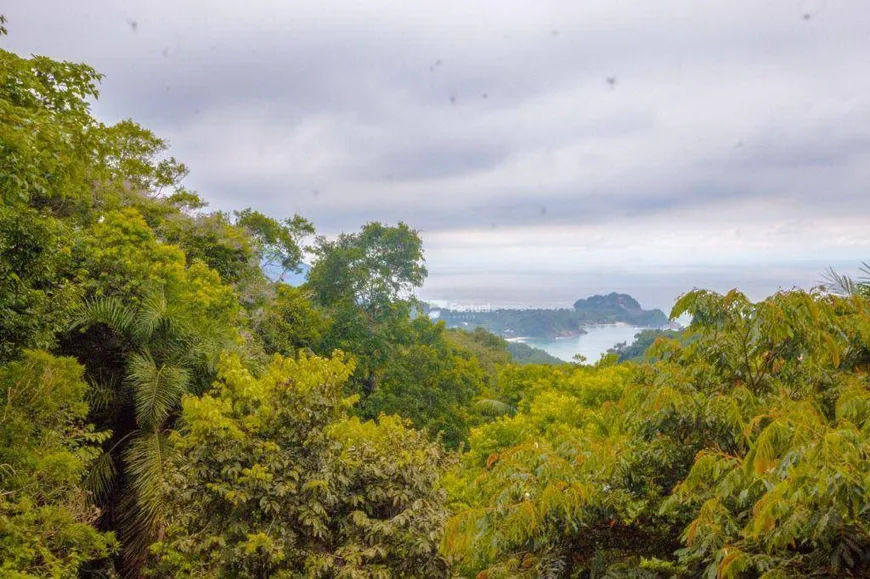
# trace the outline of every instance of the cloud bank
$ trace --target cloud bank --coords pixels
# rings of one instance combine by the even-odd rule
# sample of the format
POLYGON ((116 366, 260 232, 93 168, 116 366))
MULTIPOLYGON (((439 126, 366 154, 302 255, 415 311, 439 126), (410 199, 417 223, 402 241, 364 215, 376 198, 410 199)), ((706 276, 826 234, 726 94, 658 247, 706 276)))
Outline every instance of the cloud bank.
POLYGON ((865 0, 630 0, 455 2, 381 0, 308 2, 253 0, 243 3, 114 1, 14 0, 2 10, 11 21, 3 47, 90 63, 106 75, 96 113, 109 122, 130 116, 172 141, 173 154, 193 168, 189 183, 219 209, 250 205, 276 216, 303 213, 326 234, 355 229, 367 220, 406 221, 424 232, 431 278, 423 295, 529 303, 570 302, 588 289, 619 286, 660 305, 681 291, 705 283, 722 290, 739 283, 763 293, 818 280, 825 264, 855 265, 870 254, 870 9, 865 0))

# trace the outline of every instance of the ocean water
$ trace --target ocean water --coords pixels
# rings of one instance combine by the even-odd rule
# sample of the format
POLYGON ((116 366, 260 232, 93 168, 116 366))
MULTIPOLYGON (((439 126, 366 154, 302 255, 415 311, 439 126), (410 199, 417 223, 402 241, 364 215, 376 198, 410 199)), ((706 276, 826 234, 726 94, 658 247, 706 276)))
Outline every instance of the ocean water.
POLYGON ((544 350, 553 356, 566 361, 574 361, 573 356, 578 353, 586 357, 586 364, 595 363, 608 349, 621 342, 631 343, 634 339, 634 335, 647 328, 623 325, 599 325, 585 328, 588 333, 580 336, 568 338, 546 339, 531 338, 519 340, 529 345, 544 350))
POLYGON ((723 293, 737 287, 753 301, 761 300, 781 289, 810 288, 820 283, 828 266, 832 266, 841 273, 860 277, 859 260, 832 262, 809 260, 805 263, 767 264, 752 266, 641 267, 623 270, 602 268, 567 272, 542 272, 520 267, 513 271, 490 272, 477 270, 441 269, 432 264, 429 276, 418 296, 425 301, 451 303, 467 306, 488 306, 492 308, 570 308, 577 299, 613 292, 626 293, 637 299, 644 309, 658 308, 669 314, 676 298, 697 287, 723 293))

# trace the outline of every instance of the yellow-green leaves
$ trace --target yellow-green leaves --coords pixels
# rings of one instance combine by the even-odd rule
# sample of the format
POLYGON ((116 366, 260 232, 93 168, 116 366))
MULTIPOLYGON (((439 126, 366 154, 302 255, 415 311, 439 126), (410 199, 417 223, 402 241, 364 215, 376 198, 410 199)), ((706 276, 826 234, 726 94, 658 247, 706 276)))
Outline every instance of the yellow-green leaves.
POLYGON ((836 402, 836 416, 838 420, 851 422, 855 426, 860 429, 867 425, 870 418, 870 384, 866 375, 858 376, 851 384, 849 384, 845 387, 836 402))
POLYGON ((94 154, 98 125, 89 113, 90 100, 97 96, 97 86, 102 76, 86 65, 54 61, 44 57, 23 58, 0 49, 0 177, 0 186, 3 202, 9 204, 66 200, 78 201, 90 192, 89 178, 96 160, 94 154))
POLYGON ((173 483, 168 502, 172 512, 164 541, 153 548, 160 558, 152 567, 157 576, 301 576, 324 577, 349 576, 392 576, 443 577, 447 564, 437 551, 446 512, 438 478, 448 459, 441 447, 398 417, 381 416, 378 422, 347 418, 343 386, 353 370, 339 352, 331 358, 274 356, 269 365, 255 375, 238 356, 224 356, 213 391, 201 397, 187 396, 183 402, 183 434, 174 438, 180 452, 171 472, 173 483), (199 541, 204 534, 215 540, 199 541))
POLYGON ((595 368, 572 389, 561 370, 511 370, 517 376, 526 375, 513 398, 520 411, 474 430, 463 470, 447 478, 458 512, 449 522, 442 549, 461 558, 464 572, 501 576, 542 575, 557 561, 578 571, 625 576, 747 577, 840 576, 864 573, 870 565, 870 525, 865 512, 870 489, 870 398, 867 375, 869 318, 867 302, 858 297, 838 298, 819 293, 783 292, 756 304, 735 290, 724 296, 702 291, 683 296, 673 312, 693 314, 692 327, 682 343, 659 343, 655 362, 635 368, 625 383, 608 368, 595 368), (667 561, 667 573, 648 575, 643 560, 667 561))
POLYGON ((106 556, 117 548, 114 535, 96 530, 90 523, 100 514, 90 501, 82 483, 99 450, 98 444, 106 440, 108 433, 97 433, 83 423, 89 408, 84 399, 87 386, 82 379, 83 368, 73 359, 54 357, 44 352, 26 351, 21 361, 0 367, 0 577, 59 577, 76 576, 80 566, 93 559, 106 556))

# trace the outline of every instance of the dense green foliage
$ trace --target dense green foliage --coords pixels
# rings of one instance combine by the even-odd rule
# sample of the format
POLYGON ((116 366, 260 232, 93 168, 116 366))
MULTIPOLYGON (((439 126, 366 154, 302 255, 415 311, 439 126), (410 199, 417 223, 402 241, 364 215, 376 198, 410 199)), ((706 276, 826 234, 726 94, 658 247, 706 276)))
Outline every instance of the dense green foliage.
MULTIPOLYGON (((590 366, 558 363, 479 328, 468 332, 430 321, 413 295, 427 276, 419 233, 404 224, 367 223, 357 232, 306 242, 314 227, 301 216, 276 219, 252 209, 207 213, 202 197, 182 185, 188 168, 167 154, 167 143, 129 119, 107 127, 89 113, 100 76, 88 66, 0 52, 0 450, 0 573, 4 577, 709 577, 867 577, 870 570, 870 283, 829 273, 829 284, 813 292, 786 291, 754 304, 739 293, 692 292, 681 299, 671 315, 693 317, 685 335, 649 332, 590 366), (300 268, 302 258, 314 260, 306 283, 294 289, 275 280, 300 268)), ((628 296, 613 294, 579 301, 573 310, 488 314, 499 331, 545 335, 573 332, 590 322, 661 323, 660 312, 646 312, 628 296)))
POLYGON ((168 501, 176 515, 166 529, 166 537, 152 548, 159 556, 153 570, 156 576, 177 577, 229 576, 256 577, 389 577, 406 574, 422 577, 444 577, 446 562, 437 554, 440 531, 446 516, 444 492, 438 488, 439 474, 447 459, 443 449, 396 418, 383 417, 379 424, 346 417, 346 409, 353 401, 342 398, 342 386, 351 371, 339 356, 330 360, 301 357, 297 360, 276 357, 260 377, 252 376, 237 357, 224 359, 214 391, 201 397, 189 396, 183 402, 184 429, 178 433, 168 501))
MULTIPOLYGON (((152 558, 148 547, 167 531, 167 521, 181 517, 168 493, 171 459, 184 447, 177 433, 184 398, 209 393, 218 375, 218 359, 231 353, 254 373, 264 368, 270 354, 330 353, 340 347, 352 355, 363 379, 340 386, 350 391, 383 378, 385 387, 366 408, 365 415, 377 418, 379 406, 390 407, 410 397, 402 383, 417 358, 433 362, 413 375, 432 389, 444 388, 437 404, 402 414, 431 429, 427 438, 392 418, 345 428, 345 434, 359 438, 358 448, 374 454, 396 437, 425 446, 449 423, 455 426, 444 438, 456 443, 467 435, 466 408, 451 395, 470 401, 479 389, 480 367, 465 353, 467 372, 453 372, 452 358, 457 352, 428 321, 409 322, 410 290, 419 285, 425 273, 419 236, 406 226, 366 225, 360 234, 318 240, 319 265, 308 288, 296 289, 271 283, 262 268, 296 271, 305 250, 302 240, 314 230, 301 216, 278 220, 253 210, 206 213, 201 198, 181 185, 188 168, 166 154, 166 142, 129 120, 107 127, 90 116, 89 100, 97 96, 98 74, 87 66, 36 58, 26 59, 0 50, 0 162, 4 202, 0 212, 0 362, 4 376, 17 375, 25 359, 40 360, 50 355, 26 349, 43 349, 78 359, 77 374, 68 368, 60 389, 29 386, 49 398, 39 402, 59 413, 32 432, 20 426, 29 419, 39 420, 41 409, 12 396, 34 380, 5 387, 10 399, 2 424, 10 453, 2 462, 3 519, 0 523, 4 563, 35 576, 70 575, 83 562, 90 571, 136 573, 152 558), (60 459, 67 443, 73 455, 63 465, 38 461, 40 454, 60 459), (385 354, 404 349, 411 353, 404 364, 385 354), (60 535, 46 539, 44 529, 54 523, 60 535)), ((340 453, 333 458, 335 472, 351 469, 355 457, 340 453)), ((346 475, 350 479, 373 475, 359 469, 346 475)))
POLYGON ((363 416, 373 418, 383 413, 398 414, 409 418, 417 428, 424 428, 433 433, 440 433, 444 442, 451 447, 455 447, 466 439, 472 418, 471 406, 473 399, 481 393, 484 383, 484 374, 479 362, 467 350, 457 347, 444 338, 444 325, 434 325, 425 318, 419 318, 411 323, 412 343, 396 348, 390 358, 385 361, 378 387, 364 398, 363 416))
POLYGON ((267 302, 255 325, 255 330, 266 352, 292 355, 299 351, 322 351, 324 336, 330 325, 330 319, 311 302, 310 291, 282 284, 276 287, 273 298, 267 302))
POLYGON ((485 368, 491 369, 497 366, 510 363, 525 364, 564 364, 564 361, 554 357, 545 351, 517 341, 508 341, 479 327, 470 331, 455 329, 449 329, 448 336, 450 340, 466 349, 470 350, 485 368))
POLYGON ((648 361, 647 353, 656 341, 660 338, 675 339, 679 340, 683 335, 683 331, 670 329, 665 330, 659 329, 642 330, 635 335, 633 343, 622 342, 618 343, 608 350, 607 354, 617 354, 619 362, 629 361, 638 362, 648 361))
POLYGON ((790 291, 753 305, 736 291, 723 296, 701 291, 688 294, 677 305, 673 314, 691 313, 690 342, 665 341, 656 345, 658 362, 617 375, 623 367, 575 369, 579 376, 567 382, 557 369, 545 388, 520 398, 518 413, 472 431, 470 452, 452 485, 460 512, 452 518, 444 539, 445 551, 463 559, 465 570, 485 571, 486 576, 649 576, 776 577, 865 575, 870 564, 870 520, 866 508, 870 486, 870 413, 868 383, 870 304, 858 295, 845 299, 790 291))
POLYGON ((82 485, 90 466, 99 453, 99 443, 107 438, 108 433, 96 431, 84 422, 89 408, 85 399, 87 386, 82 379, 83 368, 72 359, 55 357, 43 352, 25 351, 21 360, 0 368, 0 398, 3 402, 0 414, 0 554, 0 574, 4 577, 73 577, 81 564, 107 555, 115 549, 116 543, 111 533, 101 533, 92 525, 100 513, 89 501, 82 485))
POLYGON ((513 361, 519 364, 533 364, 556 365, 565 363, 564 361, 551 355, 542 349, 533 347, 521 342, 514 341, 508 343, 507 348, 511 354, 513 361))
POLYGON ((455 311, 444 308, 437 309, 439 320, 443 320, 448 326, 472 329, 478 326, 503 337, 535 337, 544 338, 565 337, 579 335, 584 333, 583 327, 588 325, 622 323, 640 326, 660 327, 666 325, 668 320, 664 313, 657 309, 643 310, 636 300, 625 294, 612 293, 605 296, 599 295, 577 301, 572 309, 498 309, 490 311, 455 311))
POLYGON ((0 210, 0 335, 4 336, 0 344, 0 363, 11 361, 23 347, 46 348, 54 347, 56 335, 65 329, 70 309, 80 297, 82 291, 77 287, 71 249, 73 242, 72 232, 62 223, 30 208, 15 209, 4 205, 0 210))

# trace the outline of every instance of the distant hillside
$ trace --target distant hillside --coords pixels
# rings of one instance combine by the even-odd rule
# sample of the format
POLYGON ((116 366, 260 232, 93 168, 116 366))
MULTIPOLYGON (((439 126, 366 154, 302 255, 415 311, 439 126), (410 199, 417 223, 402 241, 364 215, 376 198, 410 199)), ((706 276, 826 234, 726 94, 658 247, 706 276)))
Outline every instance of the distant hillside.
POLYGON ((443 320, 448 327, 469 328, 480 327, 503 337, 529 337, 548 338, 576 336, 585 333, 584 326, 619 323, 643 327, 665 327, 668 322, 667 316, 659 309, 644 310, 634 298, 626 294, 611 293, 607 295, 597 295, 576 301, 573 308, 553 309, 500 309, 489 311, 462 311, 430 307, 427 311, 433 319, 443 320))
POLYGON ((574 311, 583 316, 587 316, 597 320, 591 323, 616 323, 621 322, 637 326, 661 327, 667 325, 668 321, 667 317, 660 309, 644 310, 638 302, 631 295, 612 292, 606 295, 595 295, 585 299, 579 299, 574 304, 574 311))
POLYGON ((447 331, 448 339, 473 353, 488 376, 494 377, 498 372, 498 368, 511 362, 522 365, 530 364, 561 365, 567 362, 552 356, 543 350, 519 342, 509 342, 481 328, 476 328, 470 331, 454 328, 447 331))
POLYGON ((565 364, 565 361, 555 357, 543 350, 524 343, 514 341, 507 343, 507 349, 511 354, 514 362, 521 365, 530 364, 559 365, 565 364))
POLYGON ((595 295, 585 299, 580 299, 575 302, 573 306, 575 310, 582 310, 602 312, 607 311, 619 312, 624 311, 638 313, 643 311, 639 303, 634 298, 627 294, 621 294, 614 292, 606 295, 595 295))
POLYGON ((647 352, 652 345, 659 337, 676 339, 681 341, 685 340, 685 329, 653 329, 651 330, 643 330, 634 335, 634 341, 630 343, 624 342, 618 343, 608 350, 608 354, 618 354, 618 362, 631 361, 639 363, 646 361, 649 357, 647 352))

